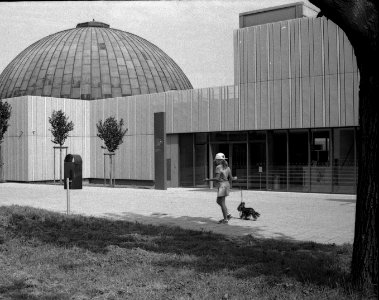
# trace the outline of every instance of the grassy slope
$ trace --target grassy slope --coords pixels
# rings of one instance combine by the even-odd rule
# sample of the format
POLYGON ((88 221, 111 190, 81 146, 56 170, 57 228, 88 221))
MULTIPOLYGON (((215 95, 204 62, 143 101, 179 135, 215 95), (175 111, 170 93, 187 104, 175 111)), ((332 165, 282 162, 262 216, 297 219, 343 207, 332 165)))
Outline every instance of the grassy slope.
POLYGON ((186 230, 172 227, 145 225, 136 223, 78 216, 69 216, 25 207, 13 206, 0 208, 0 299, 223 299, 358 299, 358 295, 350 292, 347 274, 349 270, 351 251, 351 245, 340 246, 270 240, 257 240, 250 236, 232 239, 211 233, 186 230))

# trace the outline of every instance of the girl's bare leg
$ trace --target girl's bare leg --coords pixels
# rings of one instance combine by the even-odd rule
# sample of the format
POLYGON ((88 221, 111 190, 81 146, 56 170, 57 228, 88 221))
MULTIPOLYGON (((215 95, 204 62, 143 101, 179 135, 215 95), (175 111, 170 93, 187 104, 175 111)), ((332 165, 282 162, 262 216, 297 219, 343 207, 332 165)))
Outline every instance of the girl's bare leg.
POLYGON ((217 204, 219 204, 221 208, 224 219, 225 220, 227 220, 228 211, 225 203, 225 197, 217 197, 217 204))

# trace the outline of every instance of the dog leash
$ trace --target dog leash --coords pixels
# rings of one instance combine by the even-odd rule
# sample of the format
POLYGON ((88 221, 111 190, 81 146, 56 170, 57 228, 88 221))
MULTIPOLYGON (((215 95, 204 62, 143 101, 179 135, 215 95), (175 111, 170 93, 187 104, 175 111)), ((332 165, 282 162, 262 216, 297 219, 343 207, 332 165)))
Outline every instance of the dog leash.
POLYGON ((243 186, 240 186, 240 190, 241 202, 242 204, 243 200, 242 187, 243 186))

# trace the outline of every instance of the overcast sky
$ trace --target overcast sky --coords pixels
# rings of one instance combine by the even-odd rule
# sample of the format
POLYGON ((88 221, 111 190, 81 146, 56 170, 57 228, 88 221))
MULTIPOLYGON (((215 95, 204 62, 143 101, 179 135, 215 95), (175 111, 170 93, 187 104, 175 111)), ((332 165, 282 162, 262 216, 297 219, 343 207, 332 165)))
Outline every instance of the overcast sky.
POLYGON ((132 33, 142 37, 156 45, 169 55, 180 66, 195 88, 229 85, 234 83, 233 54, 233 31, 239 27, 239 13, 299 1, 293 0, 220 0, 218 1, 148 1, 126 2, 121 1, 55 2, 0 2, 0 73, 15 58, 17 54, 33 43, 48 35, 67 29, 73 28, 79 23, 95 20, 106 23, 111 27, 132 33))

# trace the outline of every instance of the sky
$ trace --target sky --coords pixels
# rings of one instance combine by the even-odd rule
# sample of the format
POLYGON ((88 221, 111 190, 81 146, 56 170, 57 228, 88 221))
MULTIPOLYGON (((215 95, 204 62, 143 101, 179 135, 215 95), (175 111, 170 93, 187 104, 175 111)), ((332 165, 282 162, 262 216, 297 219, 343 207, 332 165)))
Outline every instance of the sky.
POLYGON ((200 88, 230 85, 234 84, 233 31, 239 27, 239 13, 290 3, 298 2, 300 0, 249 0, 189 1, 68 1, 56 2, 52 1, 30 2, 0 2, 0 73, 23 50, 33 43, 49 35, 66 29, 75 28, 78 23, 88 22, 94 19, 108 24, 113 28, 133 33, 153 43, 165 52, 180 66, 191 82, 194 88, 200 88))

